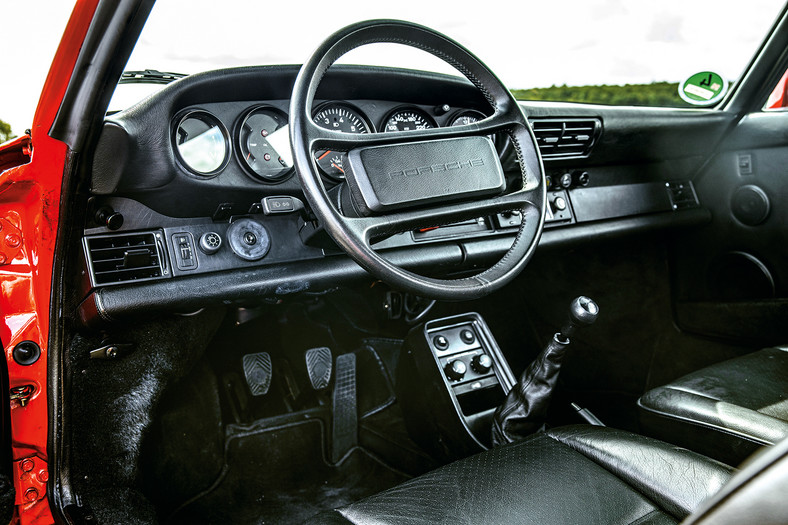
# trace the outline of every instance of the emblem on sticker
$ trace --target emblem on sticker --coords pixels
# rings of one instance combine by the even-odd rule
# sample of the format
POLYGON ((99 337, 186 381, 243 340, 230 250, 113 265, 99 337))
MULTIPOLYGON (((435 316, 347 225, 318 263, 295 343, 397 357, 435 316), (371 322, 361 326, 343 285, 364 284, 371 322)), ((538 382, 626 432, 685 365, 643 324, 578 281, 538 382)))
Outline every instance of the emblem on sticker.
POLYGON ((689 104, 707 106, 713 105, 720 101, 725 95, 729 84, 719 74, 712 72, 706 71, 697 73, 691 76, 679 85, 678 91, 681 98, 689 104))

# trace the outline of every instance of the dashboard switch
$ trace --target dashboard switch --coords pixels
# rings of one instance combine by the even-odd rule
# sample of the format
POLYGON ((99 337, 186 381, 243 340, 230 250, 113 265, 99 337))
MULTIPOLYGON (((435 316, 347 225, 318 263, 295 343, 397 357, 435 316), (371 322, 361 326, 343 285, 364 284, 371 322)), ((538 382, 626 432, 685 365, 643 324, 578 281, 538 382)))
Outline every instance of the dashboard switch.
POLYGON ((563 188, 567 189, 571 187, 573 182, 573 179, 572 174, 567 172, 567 173, 562 174, 559 180, 560 186, 563 188))
POLYGON ((301 210, 304 208, 303 202, 296 198, 291 196, 269 196, 262 199, 263 213, 267 215, 289 213, 301 210))
POLYGON ((215 253, 220 249, 222 244, 222 240, 221 236, 217 233, 213 232, 206 232, 200 237, 199 244, 200 249, 207 255, 211 255, 215 253))
POLYGON ((460 333, 460 337, 462 341, 466 344, 471 344, 475 342, 475 335, 472 330, 468 329, 463 329, 460 333))
POLYGON ((438 335, 433 338, 433 343, 438 350, 446 350, 449 346, 449 342, 447 338, 443 335, 438 335))
POLYGON ((196 269, 198 265, 194 248, 193 238, 191 234, 187 232, 180 233, 172 234, 172 240, 177 267, 181 270, 189 270, 196 269))

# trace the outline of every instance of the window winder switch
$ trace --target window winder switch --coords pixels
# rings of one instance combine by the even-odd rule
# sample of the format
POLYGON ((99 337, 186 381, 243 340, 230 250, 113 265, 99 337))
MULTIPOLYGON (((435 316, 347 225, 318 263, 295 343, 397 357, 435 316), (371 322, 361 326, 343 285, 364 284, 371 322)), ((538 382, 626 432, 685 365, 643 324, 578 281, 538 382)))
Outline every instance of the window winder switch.
POLYGON ((181 270, 189 270, 196 269, 198 265, 195 250, 195 244, 191 233, 185 232, 173 234, 172 237, 173 251, 175 255, 177 268, 181 270))

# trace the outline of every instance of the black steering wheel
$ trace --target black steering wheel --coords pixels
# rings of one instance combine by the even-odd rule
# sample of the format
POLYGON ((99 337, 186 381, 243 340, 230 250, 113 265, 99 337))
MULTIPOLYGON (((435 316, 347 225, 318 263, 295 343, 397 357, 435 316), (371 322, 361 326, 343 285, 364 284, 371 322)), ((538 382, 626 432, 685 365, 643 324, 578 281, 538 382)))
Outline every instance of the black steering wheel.
POLYGON ((449 300, 475 299, 486 295, 508 283, 523 269, 534 252, 543 228, 546 202, 546 187, 542 165, 534 135, 522 110, 510 92, 482 62, 458 43, 433 30, 413 23, 391 20, 373 20, 353 24, 335 33, 322 43, 302 67, 295 82, 290 107, 290 136, 296 169, 307 201, 327 232, 346 253, 374 276, 398 289, 431 298, 449 300), (477 122, 456 127, 387 133, 353 134, 324 129, 312 121, 312 109, 315 93, 327 69, 344 54, 362 45, 381 42, 403 44, 423 50, 451 64, 481 91, 494 110, 492 116, 477 122), (448 224, 465 219, 515 210, 522 212, 523 220, 512 246, 496 264, 474 276, 455 279, 438 279, 418 275, 388 261, 370 246, 374 239, 419 228, 448 224), (349 159, 346 174, 345 200, 331 199, 323 183, 314 156, 316 150, 346 151, 349 159), (503 132, 510 138, 518 157, 522 180, 508 186, 496 150, 489 136, 503 132))

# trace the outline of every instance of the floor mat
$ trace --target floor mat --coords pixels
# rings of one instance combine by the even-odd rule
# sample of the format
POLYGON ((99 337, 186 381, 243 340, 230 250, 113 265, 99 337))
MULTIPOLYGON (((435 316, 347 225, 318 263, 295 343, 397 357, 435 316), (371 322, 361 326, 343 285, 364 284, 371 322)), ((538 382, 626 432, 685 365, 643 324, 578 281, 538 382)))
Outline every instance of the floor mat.
POLYGON ((286 423, 266 428, 230 426, 226 443, 225 466, 222 473, 213 486, 187 503, 170 518, 170 523, 208 524, 229 523, 239 524, 298 523, 321 511, 344 505, 398 484, 407 479, 407 476, 387 466, 363 448, 355 448, 338 464, 332 465, 327 461, 323 446, 326 427, 322 418, 316 417, 286 423))

